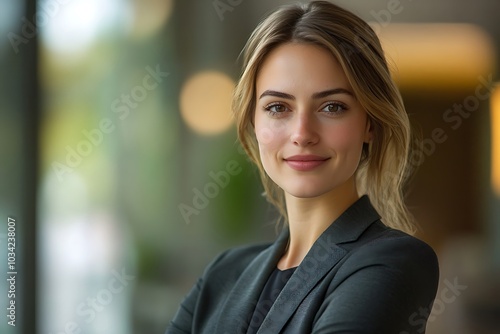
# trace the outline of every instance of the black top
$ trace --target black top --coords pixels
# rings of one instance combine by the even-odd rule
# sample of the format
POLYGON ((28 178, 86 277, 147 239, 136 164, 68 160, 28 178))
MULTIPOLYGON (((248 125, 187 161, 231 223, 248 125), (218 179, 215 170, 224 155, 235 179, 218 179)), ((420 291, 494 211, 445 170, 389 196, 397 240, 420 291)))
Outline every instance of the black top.
POLYGON ((292 275, 296 268, 296 267, 283 270, 283 271, 277 268, 272 272, 266 284, 263 289, 248 327, 247 334, 255 334, 257 332, 276 299, 292 275))

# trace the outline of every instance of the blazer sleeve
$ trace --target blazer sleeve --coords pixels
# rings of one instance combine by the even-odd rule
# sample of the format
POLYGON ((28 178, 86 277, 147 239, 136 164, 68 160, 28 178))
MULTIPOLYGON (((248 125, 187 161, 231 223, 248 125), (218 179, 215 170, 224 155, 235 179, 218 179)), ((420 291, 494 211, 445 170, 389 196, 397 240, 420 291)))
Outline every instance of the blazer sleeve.
POLYGON ((166 330, 165 334, 187 334, 192 333, 193 327, 193 318, 195 309, 197 305, 201 289, 206 275, 216 263, 217 263, 230 251, 225 251, 214 259, 206 268, 203 274, 182 301, 174 317, 169 324, 166 330))
POLYGON ((426 321, 431 311, 437 288, 439 277, 439 271, 437 259, 433 250, 425 243, 410 236, 404 236, 395 238, 379 239, 363 246, 352 254, 343 265, 332 282, 322 305, 317 313, 312 332, 316 334, 369 333, 421 334, 425 332, 426 321))

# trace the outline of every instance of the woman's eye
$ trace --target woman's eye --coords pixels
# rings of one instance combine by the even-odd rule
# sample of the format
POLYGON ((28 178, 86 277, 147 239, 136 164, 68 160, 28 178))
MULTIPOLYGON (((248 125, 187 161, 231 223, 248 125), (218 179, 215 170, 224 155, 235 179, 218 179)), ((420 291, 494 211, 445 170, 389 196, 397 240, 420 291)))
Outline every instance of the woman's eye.
POLYGON ((281 104, 270 104, 264 108, 269 114, 274 115, 282 113, 287 111, 288 109, 285 105, 281 104))
POLYGON ((338 103, 330 103, 325 106, 322 110, 323 111, 330 114, 334 114, 337 115, 342 113, 346 111, 347 110, 347 106, 345 104, 336 102, 338 103))

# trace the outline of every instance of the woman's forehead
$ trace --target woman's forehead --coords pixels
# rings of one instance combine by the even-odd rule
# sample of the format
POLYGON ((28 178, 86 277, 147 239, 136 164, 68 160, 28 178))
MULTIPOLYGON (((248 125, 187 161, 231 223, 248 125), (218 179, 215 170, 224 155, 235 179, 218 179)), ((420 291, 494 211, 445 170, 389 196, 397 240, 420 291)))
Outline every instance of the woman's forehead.
POLYGON ((315 92, 336 88, 343 88, 347 90, 352 90, 343 69, 331 52, 322 47, 310 44, 300 43, 287 43, 279 46, 270 52, 264 60, 257 74, 256 81, 257 92, 269 89, 289 91, 293 91, 297 90, 315 92))

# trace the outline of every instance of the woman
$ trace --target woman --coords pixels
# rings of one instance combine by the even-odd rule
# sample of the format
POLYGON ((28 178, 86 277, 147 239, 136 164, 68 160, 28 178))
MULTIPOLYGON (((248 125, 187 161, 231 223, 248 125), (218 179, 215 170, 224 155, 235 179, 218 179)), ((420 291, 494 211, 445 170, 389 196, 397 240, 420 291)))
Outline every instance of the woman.
POLYGON ((378 38, 366 23, 351 13, 325 1, 314 1, 308 4, 284 7, 271 14, 254 31, 244 49, 244 71, 236 88, 233 104, 240 142, 259 169, 267 199, 279 209, 286 223, 284 230, 273 244, 249 246, 226 251, 214 260, 185 299, 166 333, 211 333, 220 334, 251 333, 423 333, 437 288, 438 266, 435 254, 429 246, 410 235, 413 231, 410 216, 403 202, 401 189, 407 175, 410 138, 410 125, 398 90, 391 78, 378 38))

